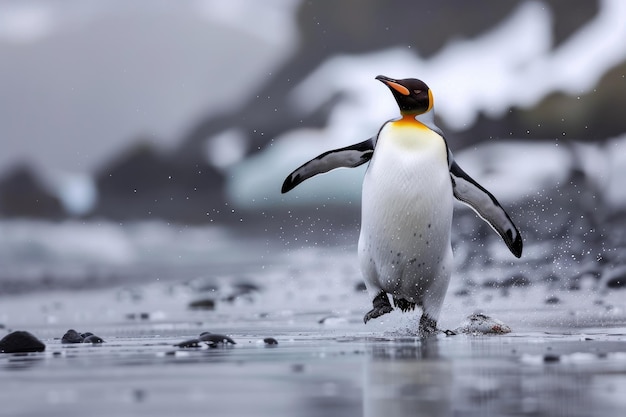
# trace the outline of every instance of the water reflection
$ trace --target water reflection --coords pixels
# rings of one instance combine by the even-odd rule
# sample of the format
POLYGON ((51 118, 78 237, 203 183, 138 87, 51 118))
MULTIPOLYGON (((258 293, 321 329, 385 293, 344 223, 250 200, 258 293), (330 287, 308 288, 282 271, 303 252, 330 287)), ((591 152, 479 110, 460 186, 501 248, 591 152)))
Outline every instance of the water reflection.
POLYGON ((422 340, 404 340, 372 345, 364 367, 363 390, 363 408, 365 416, 492 416, 515 415, 550 416, 605 416, 622 415, 620 409, 624 405, 619 392, 626 382, 624 364, 612 364, 603 357, 579 352, 571 353, 554 349, 551 354, 537 353, 537 347, 526 345, 527 349, 479 338, 455 341, 433 338, 422 340), (587 359, 579 363, 576 359, 583 356, 587 359))
POLYGON ((450 361, 440 358, 438 341, 434 338, 398 340, 388 344, 377 344, 371 348, 370 357, 365 366, 364 388, 363 393, 365 416, 400 416, 415 415, 417 411, 422 415, 435 417, 450 415, 451 411, 453 376, 450 361))

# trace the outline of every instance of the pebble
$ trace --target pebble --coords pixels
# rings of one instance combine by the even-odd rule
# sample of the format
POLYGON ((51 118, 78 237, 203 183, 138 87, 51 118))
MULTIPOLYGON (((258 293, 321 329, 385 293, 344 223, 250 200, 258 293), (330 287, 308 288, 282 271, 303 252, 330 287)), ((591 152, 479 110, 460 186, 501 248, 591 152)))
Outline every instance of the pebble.
POLYGON ((264 338, 263 341, 266 345, 277 345, 278 343, 279 342, 275 339, 271 337, 266 337, 268 338, 264 338))
POLYGON ((66 344, 84 343, 88 343, 97 344, 104 343, 104 340, 90 332, 80 333, 73 329, 69 329, 63 336, 61 339, 61 343, 66 344))
POLYGON ((557 304, 561 302, 561 300, 556 296, 550 296, 546 298, 545 303, 548 304, 557 304))
POLYGON ((75 330, 73 329, 69 329, 63 336, 60 342, 64 344, 83 343, 84 337, 75 330))
POLYGON ((202 332, 198 338, 190 339, 174 345, 174 346, 184 348, 197 348, 201 347, 202 342, 206 343, 210 347, 214 347, 223 346, 229 344, 237 344, 234 340, 228 336, 219 334, 214 334, 210 332, 202 332))
POLYGON ((0 340, 0 353, 17 353, 40 352, 45 351, 45 344, 30 333, 26 331, 14 331, 0 340))
POLYGON ((217 347, 218 345, 235 344, 237 343, 231 338, 225 335, 218 334, 214 334, 209 332, 204 332, 200 334, 200 340, 204 342, 210 347, 217 347))
POLYGON ((194 309, 210 310, 214 310, 215 308, 215 300, 208 298, 204 299, 202 299, 190 302, 189 304, 189 308, 194 309))
POLYGON ((553 363, 558 362, 560 361, 560 357, 559 355, 551 354, 545 354, 543 358, 544 362, 549 363, 553 363))
POLYGON ((95 335, 92 334, 87 336, 83 339, 83 343, 87 343, 98 344, 104 343, 104 340, 101 338, 95 335))

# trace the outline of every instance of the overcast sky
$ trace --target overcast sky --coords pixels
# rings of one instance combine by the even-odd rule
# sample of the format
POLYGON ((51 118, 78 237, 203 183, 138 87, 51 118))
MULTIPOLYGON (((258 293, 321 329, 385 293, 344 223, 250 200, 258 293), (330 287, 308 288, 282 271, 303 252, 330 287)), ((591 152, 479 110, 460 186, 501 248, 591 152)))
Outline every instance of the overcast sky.
POLYGON ((259 88, 267 75, 278 67, 294 49, 297 43, 293 15, 297 2, 292 0, 273 0, 255 8, 257 2, 206 0, 175 2, 146 1, 42 0, 0 0, 0 144, 0 175, 20 160, 32 162, 44 172, 91 172, 139 136, 148 137, 163 146, 172 146, 195 121, 209 112, 226 110, 244 101, 259 88))

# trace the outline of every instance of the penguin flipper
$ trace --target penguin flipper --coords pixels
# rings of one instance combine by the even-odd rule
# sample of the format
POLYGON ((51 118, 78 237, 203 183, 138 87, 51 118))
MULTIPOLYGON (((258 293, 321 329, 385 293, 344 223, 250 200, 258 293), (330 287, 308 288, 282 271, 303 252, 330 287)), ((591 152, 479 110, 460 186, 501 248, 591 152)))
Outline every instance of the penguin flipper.
POLYGON ((328 151, 305 163, 288 175, 283 184, 281 190, 283 194, 288 192, 307 179, 319 174, 325 173, 334 169, 342 167, 351 168, 357 167, 369 161, 373 155, 374 145, 374 137, 360 143, 339 149, 328 151))
POLYGON ((453 186, 453 193, 455 198, 469 206, 499 234, 507 245, 510 250, 516 257, 520 258, 522 254, 523 244, 521 234, 507 213, 494 196, 462 170, 456 162, 452 161, 450 165, 450 170, 453 186))

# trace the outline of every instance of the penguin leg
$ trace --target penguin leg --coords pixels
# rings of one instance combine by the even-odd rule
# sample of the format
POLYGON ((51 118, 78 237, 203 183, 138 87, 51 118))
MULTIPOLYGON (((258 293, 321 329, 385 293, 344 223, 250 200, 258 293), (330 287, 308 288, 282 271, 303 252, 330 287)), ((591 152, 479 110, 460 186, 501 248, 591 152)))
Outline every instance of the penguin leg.
POLYGON ((416 306, 416 303, 411 302, 403 298, 399 298, 393 297, 394 305, 395 307, 399 308, 402 312, 406 312, 414 310, 416 306))
POLYGON ((433 334, 437 332, 437 321, 431 317, 424 311, 420 319, 419 327, 419 331, 421 335, 425 336, 433 334))
POLYGON ((364 323, 366 323, 370 320, 391 312, 393 308, 390 303, 386 291, 381 290, 376 296, 373 300, 373 309, 368 312, 364 317, 364 323))

